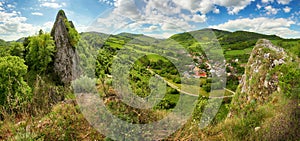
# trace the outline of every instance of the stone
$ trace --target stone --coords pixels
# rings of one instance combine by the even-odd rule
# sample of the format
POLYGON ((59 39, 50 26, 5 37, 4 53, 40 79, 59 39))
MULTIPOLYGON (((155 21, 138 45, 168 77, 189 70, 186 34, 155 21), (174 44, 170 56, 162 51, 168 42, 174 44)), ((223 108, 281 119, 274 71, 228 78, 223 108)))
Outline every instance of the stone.
MULTIPOLYGON (((76 51, 75 47, 71 45, 69 38, 69 33, 65 23, 66 21, 69 22, 64 12, 65 11, 60 10, 57 15, 56 20, 52 29, 51 34, 55 42, 56 48, 56 52, 54 56, 54 68, 53 66, 54 71, 60 82, 61 83, 65 85, 70 85, 72 80, 76 79, 79 76, 80 72, 77 66, 77 62, 79 62, 79 58, 76 52, 76 51)), ((72 22, 70 22, 71 26, 75 27, 74 26, 72 22)))
POLYGON ((255 127, 254 131, 255 129, 255 133, 256 132, 262 128, 260 127, 255 127))

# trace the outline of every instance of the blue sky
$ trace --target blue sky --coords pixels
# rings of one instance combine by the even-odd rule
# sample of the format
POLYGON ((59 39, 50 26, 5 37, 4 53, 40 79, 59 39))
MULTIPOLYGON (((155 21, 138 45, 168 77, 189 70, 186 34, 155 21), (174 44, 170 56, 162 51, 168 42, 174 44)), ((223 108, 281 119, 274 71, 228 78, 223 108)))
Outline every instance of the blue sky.
POLYGON ((74 22, 76 28, 79 32, 90 31, 95 31, 113 34, 123 32, 140 33, 159 38, 166 38, 175 33, 201 29, 207 27, 232 31, 243 30, 267 34, 275 34, 282 37, 289 38, 300 38, 300 0, 2 0, 0 3, 0 38, 7 40, 16 40, 21 37, 37 34, 39 28, 49 32, 53 25, 58 10, 63 9, 66 13, 68 18, 74 22))

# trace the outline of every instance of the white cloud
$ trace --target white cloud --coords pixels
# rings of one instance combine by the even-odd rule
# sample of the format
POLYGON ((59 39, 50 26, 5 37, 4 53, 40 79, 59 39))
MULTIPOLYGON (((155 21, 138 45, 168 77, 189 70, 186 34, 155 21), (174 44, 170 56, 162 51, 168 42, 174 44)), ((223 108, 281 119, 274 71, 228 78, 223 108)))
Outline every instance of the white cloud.
POLYGON ((165 32, 161 34, 153 33, 146 33, 145 35, 156 38, 162 39, 166 39, 172 36, 173 35, 175 34, 172 32, 165 32))
POLYGON ((272 3, 275 1, 273 0, 262 0, 262 3, 270 3, 268 2, 272 3))
POLYGON ((258 4, 256 5, 257 9, 261 9, 262 7, 262 6, 258 4))
POLYGON ((10 8, 15 8, 15 6, 11 4, 8 4, 7 7, 10 8))
POLYGON ((149 33, 156 31, 158 31, 159 27, 160 26, 154 25, 149 26, 151 27, 145 28, 142 30, 145 32, 151 32, 149 33))
POLYGON ((191 21, 196 22, 204 22, 206 19, 205 15, 189 16, 181 14, 180 13, 181 8, 174 3, 170 0, 166 1, 155 0, 151 1, 145 1, 145 7, 136 7, 135 1, 131 0, 116 0, 114 4, 115 6, 112 12, 104 17, 99 18, 95 24, 86 29, 89 31, 93 31, 91 30, 109 33, 113 33, 120 29, 128 32, 132 31, 139 32, 149 32, 154 30, 158 30, 164 32, 173 33, 180 32, 193 29, 196 27, 188 23, 191 21))
POLYGON ((3 2, 0 2, 0 11, 6 10, 3 8, 3 2))
POLYGON ((277 0, 278 3, 281 4, 285 5, 290 3, 292 0, 277 0))
POLYGON ((195 15, 193 15, 192 20, 192 21, 197 22, 203 23, 204 22, 208 19, 207 18, 205 15, 201 15, 197 14, 195 15))
POLYGON ((220 11, 216 6, 213 11, 213 13, 218 14, 220 13, 220 11))
POLYGON ((185 9, 191 11, 193 13, 197 13, 195 12, 199 11, 202 13, 200 14, 205 14, 213 10, 214 6, 214 2, 210 0, 183 0, 185 1, 181 0, 173 0, 174 3, 179 6, 183 9, 185 9))
POLYGON ((100 3, 104 3, 108 5, 113 6, 114 4, 112 1, 108 0, 99 0, 100 3))
POLYGON ((52 2, 44 2, 39 6, 44 7, 46 7, 56 9, 66 6, 66 3, 61 3, 61 4, 54 2, 50 1, 52 2))
POLYGON ((138 11, 134 0, 115 0, 114 6, 116 7, 113 11, 112 13, 118 15, 122 15, 126 16, 132 20, 135 20, 140 19, 140 15, 139 11, 138 11))
MULTIPOLYGON (((88 28, 88 30, 92 29, 102 29, 104 33, 106 31, 111 31, 126 26, 131 30, 138 31, 139 28, 142 32, 144 27, 149 27, 149 25, 157 25, 161 27, 161 30, 166 31, 174 30, 175 32, 175 27, 170 25, 169 23, 176 23, 177 29, 181 28, 181 31, 187 30, 191 30, 195 29, 194 23, 203 23, 207 21, 206 13, 212 12, 216 14, 220 14, 220 9, 216 8, 218 6, 227 8, 227 12, 230 14, 236 14, 242 10, 250 4, 253 0, 184 0, 145 0, 139 3, 139 7, 136 6, 136 0, 113 0, 114 7, 113 11, 105 17, 99 18, 97 28, 95 27, 88 28), (134 24, 130 24, 132 23, 139 22, 134 29, 132 28, 134 24), (182 11, 187 11, 187 13, 182 13, 182 11), (144 24, 148 24, 148 26, 143 26, 144 24), (201 11, 201 14, 197 13, 201 11), (166 20, 168 23, 164 23, 166 20)), ((99 0, 99 2, 107 3, 111 0, 99 0)), ((150 29, 145 29, 146 31, 150 31, 150 29)))
POLYGON ((35 34, 35 33, 39 31, 39 29, 44 29, 42 30, 48 31, 51 29, 52 25, 49 28, 49 24, 45 24, 41 26, 37 26, 27 23, 27 18, 20 15, 20 12, 15 11, 9 12, 1 12, 0 10, 0 22, 1 20, 0 27, 0 38, 1 38, 5 40, 16 40, 19 38, 24 37, 35 34))
POLYGON ((43 16, 43 13, 37 12, 33 12, 30 14, 37 16, 43 16))
POLYGON ((50 32, 54 24, 53 22, 49 21, 47 23, 46 21, 43 25, 43 30, 47 32, 50 32))
POLYGON ((159 13, 165 15, 170 15, 177 14, 181 12, 181 8, 175 4, 172 0, 150 0, 146 2, 145 11, 145 13, 157 13, 155 14, 159 13))
POLYGON ((252 4, 250 3, 256 0, 216 0, 216 4, 222 6, 226 7, 228 12, 228 14, 235 14, 239 13, 239 11, 243 10, 245 8, 249 5, 252 4))
POLYGON ((250 4, 250 3, 255 0, 183 0, 173 0, 173 2, 180 6, 184 9, 191 11, 193 13, 195 13, 200 10, 201 14, 206 14, 209 12, 214 10, 216 4, 217 5, 225 7, 226 7, 229 14, 236 14, 250 4))
POLYGON ((291 10, 291 8, 287 6, 284 8, 283 7, 283 11, 286 13, 289 13, 291 10))
POLYGON ((254 18, 252 19, 248 18, 233 20, 229 20, 228 22, 210 27, 213 28, 224 30, 235 31, 242 30, 246 31, 262 33, 267 34, 274 34, 283 37, 289 38, 298 36, 299 38, 300 34, 298 31, 292 30, 291 31, 290 26, 295 24, 295 22, 291 20, 282 18, 273 19, 271 18, 261 17, 259 18, 254 18))
POLYGON ((270 15, 276 15, 280 9, 273 8, 273 7, 269 5, 270 6, 267 6, 264 8, 267 14, 270 15))

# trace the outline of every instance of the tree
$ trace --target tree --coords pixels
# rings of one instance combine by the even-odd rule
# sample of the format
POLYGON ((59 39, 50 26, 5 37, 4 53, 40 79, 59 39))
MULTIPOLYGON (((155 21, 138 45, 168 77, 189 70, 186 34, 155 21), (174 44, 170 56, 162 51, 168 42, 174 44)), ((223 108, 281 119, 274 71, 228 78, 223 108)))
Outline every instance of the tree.
POLYGON ((12 44, 11 42, 10 54, 13 56, 18 56, 22 58, 24 58, 24 53, 25 49, 22 43, 14 42, 12 44))
POLYGON ((28 49, 28 53, 26 57, 26 61, 29 66, 30 70, 33 70, 39 73, 45 73, 47 69, 50 62, 52 62, 52 56, 54 55, 55 49, 54 41, 50 35, 51 34, 45 33, 47 34, 41 34, 37 36, 30 37, 29 39, 29 43, 27 47, 28 49))
POLYGON ((4 107, 7 111, 18 111, 26 107, 26 103, 27 105, 31 100, 31 89, 23 79, 23 77, 27 72, 27 67, 24 63, 25 61, 19 57, 15 56, 7 56, 5 57, 0 57, 0 105, 4 107))
POLYGON ((111 68, 113 56, 111 51, 104 49, 100 49, 98 52, 96 63, 96 67, 95 72, 96 76, 98 77, 101 84, 104 92, 106 96, 108 94, 109 86, 105 84, 105 82, 107 79, 107 74, 110 74, 111 72, 110 68, 111 68))

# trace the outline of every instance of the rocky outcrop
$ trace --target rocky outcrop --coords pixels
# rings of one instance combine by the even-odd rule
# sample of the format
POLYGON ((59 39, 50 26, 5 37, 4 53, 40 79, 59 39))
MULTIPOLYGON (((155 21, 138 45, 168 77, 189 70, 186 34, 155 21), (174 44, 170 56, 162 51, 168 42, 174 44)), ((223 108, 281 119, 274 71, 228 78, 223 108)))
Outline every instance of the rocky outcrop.
POLYGON ((269 40, 261 39, 257 43, 252 52, 247 64, 245 68, 245 73, 243 76, 239 86, 237 90, 237 96, 233 100, 233 102, 238 109, 242 109, 248 105, 255 103, 262 104, 266 102, 271 100, 270 95, 277 91, 281 91, 278 85, 279 81, 279 77, 283 74, 273 69, 277 66, 281 65, 289 61, 286 53, 283 49, 272 44, 269 40))
POLYGON ((74 26, 72 22, 68 21, 66 16, 63 10, 60 10, 57 15, 56 20, 52 29, 51 34, 55 42, 56 48, 56 53, 54 57, 54 64, 53 68, 56 75, 61 83, 65 85, 70 85, 71 81, 75 79, 79 74, 79 70, 77 66, 77 63, 79 59, 78 55, 77 55, 75 47, 71 45, 70 38, 69 30, 67 27, 66 22, 69 22, 73 29, 75 27, 74 26))

